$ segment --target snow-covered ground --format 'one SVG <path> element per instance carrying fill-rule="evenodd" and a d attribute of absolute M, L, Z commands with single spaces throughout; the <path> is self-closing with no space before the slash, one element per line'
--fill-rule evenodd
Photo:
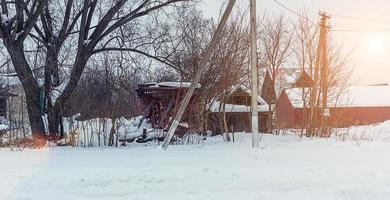
<path fill-rule="evenodd" d="M 250 148 L 250 135 L 237 134 L 235 143 L 223 143 L 221 137 L 210 138 L 200 145 L 171 146 L 167 152 L 163 152 L 155 145 L 114 148 L 77 148 L 65 147 L 36 150 L 11 151 L 7 149 L 0 149 L 0 200 L 53 199 L 57 200 L 68 199 L 109 199 L 154 200 L 158 199 L 181 200 L 217 199 L 226 200 L 263 199 L 285 200 L 290 199 L 342 200 L 390 199 L 390 143 L 385 141 L 366 141 L 358 143 L 351 141 L 340 142 L 336 139 L 304 139 L 294 136 L 280 136 L 264 135 L 258 149 Z"/>

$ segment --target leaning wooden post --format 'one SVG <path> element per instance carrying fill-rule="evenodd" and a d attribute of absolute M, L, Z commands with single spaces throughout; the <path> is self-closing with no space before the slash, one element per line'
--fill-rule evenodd
<path fill-rule="evenodd" d="M 204 55 L 200 63 L 200 69 L 196 73 L 186 94 L 180 105 L 178 112 L 175 117 L 173 121 L 162 145 L 162 149 L 165 150 L 167 149 L 169 144 L 173 137 L 175 131 L 180 122 L 183 115 L 191 99 L 194 92 L 197 87 L 200 80 L 206 68 L 208 62 L 214 49 L 221 37 L 223 29 L 232 10 L 236 0 L 229 0 L 229 2 L 222 17 L 209 45 L 206 50 Z"/>

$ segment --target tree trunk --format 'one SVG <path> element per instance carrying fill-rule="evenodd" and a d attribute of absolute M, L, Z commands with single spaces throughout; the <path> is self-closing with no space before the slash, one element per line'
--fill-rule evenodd
<path fill-rule="evenodd" d="M 114 135 L 116 131 L 116 118 L 113 118 L 112 121 L 112 126 L 110 131 L 109 140 L 108 146 L 114 146 Z"/>
<path fill-rule="evenodd" d="M 38 90 L 33 88 L 34 87 L 25 87 L 24 85 L 24 90 L 26 94 L 26 101 L 28 113 L 29 121 L 33 138 L 34 139 L 43 139 L 45 135 L 45 128 L 42 116 L 41 107 L 39 100 L 39 88 Z"/>
<path fill-rule="evenodd" d="M 57 108 L 53 108 L 49 110 L 48 115 L 48 129 L 50 136 L 59 137 L 57 136 L 61 137 L 60 132 L 60 124 L 62 117 L 62 116 Z"/>
<path fill-rule="evenodd" d="M 70 76 L 69 81 L 61 95 L 57 98 L 55 102 L 51 102 L 51 96 L 49 95 L 45 97 L 48 99 L 48 114 L 49 134 L 52 136 L 64 136 L 59 134 L 61 121 L 62 119 L 62 113 L 65 103 L 70 99 L 72 94 L 76 88 L 80 79 L 87 61 L 91 54 L 83 52 L 77 57 L 80 57 L 76 61 L 73 68 Z M 47 69 L 50 73 L 45 74 L 45 84 L 46 90 L 50 92 L 52 89 L 51 85 L 55 86 L 59 86 L 58 74 L 58 64 L 54 61 L 58 61 L 58 52 L 52 54 L 47 54 L 53 56 L 53 58 L 49 58 L 46 63 Z M 54 80 L 51 79 L 53 75 Z"/>
<path fill-rule="evenodd" d="M 223 119 L 224 135 L 224 139 L 226 142 L 230 142 L 230 138 L 228 126 L 227 122 L 227 118 L 225 110 L 226 104 L 226 97 L 224 94 L 222 105 L 223 103 L 222 107 L 223 111 L 222 110 L 223 114 Z"/>
<path fill-rule="evenodd" d="M 49 135 L 56 138 L 60 135 L 60 123 L 62 119 L 62 113 L 60 112 L 61 108 L 61 105 L 53 105 L 52 98 L 52 91 L 53 87 L 59 86 L 58 65 L 58 56 L 59 54 L 58 49 L 60 49 L 61 43 L 57 43 L 58 46 L 53 42 L 48 49 L 46 56 L 46 60 L 44 70 L 44 76 L 45 80 L 44 84 L 45 92 L 45 96 L 47 104 L 48 122 L 48 127 Z"/>
<path fill-rule="evenodd" d="M 44 123 L 42 117 L 41 107 L 39 99 L 39 87 L 38 83 L 34 77 L 32 70 L 30 68 L 24 53 L 24 48 L 23 43 L 8 43 L 4 42 L 5 45 L 9 53 L 16 72 L 20 81 L 22 84 L 26 97 L 26 101 L 31 132 L 34 140 L 40 140 L 44 139 L 45 135 L 45 130 Z"/>
<path fill-rule="evenodd" d="M 224 135 L 225 141 L 230 142 L 231 140 L 230 138 L 228 126 L 226 117 L 226 113 L 224 111 L 223 113 L 223 118 L 224 128 L 225 132 L 224 130 Z"/>
<path fill-rule="evenodd" d="M 31 128 L 31 132 L 34 140 L 39 140 L 44 139 L 45 134 L 45 130 L 44 123 L 42 117 L 41 108 L 39 100 L 39 88 L 38 90 L 32 87 L 26 87 L 24 84 L 24 90 L 26 94 L 26 101 L 29 120 L 29 123 Z"/>

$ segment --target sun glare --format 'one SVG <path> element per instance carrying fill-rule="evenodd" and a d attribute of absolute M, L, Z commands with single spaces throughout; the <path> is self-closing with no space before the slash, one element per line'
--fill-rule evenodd
<path fill-rule="evenodd" d="M 371 35 L 373 36 L 369 36 L 367 39 L 368 52 L 371 54 L 381 54 L 385 53 L 386 49 L 386 39 L 384 36 L 380 35 Z"/>

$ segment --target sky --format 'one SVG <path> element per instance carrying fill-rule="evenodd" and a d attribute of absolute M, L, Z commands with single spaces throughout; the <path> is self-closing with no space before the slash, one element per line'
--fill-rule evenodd
<path fill-rule="evenodd" d="M 363 85 L 383 83 L 390 83 L 390 15 L 388 15 L 390 8 L 390 0 L 276 0 L 292 10 L 296 11 L 304 9 L 308 11 L 309 18 L 313 21 L 318 21 L 318 15 L 319 11 L 324 11 L 331 16 L 330 20 L 331 30 L 330 35 L 338 45 L 342 46 L 344 53 L 349 55 L 348 67 L 353 70 L 351 83 L 357 85 Z M 258 16 L 262 16 L 265 12 L 277 16 L 282 14 L 291 19 L 294 20 L 298 17 L 272 0 L 257 0 L 257 12 Z M 228 0 L 202 0 L 200 7 L 207 17 L 218 17 L 221 5 Z M 248 4 L 249 0 L 237 0 L 238 6 L 245 9 Z"/>

